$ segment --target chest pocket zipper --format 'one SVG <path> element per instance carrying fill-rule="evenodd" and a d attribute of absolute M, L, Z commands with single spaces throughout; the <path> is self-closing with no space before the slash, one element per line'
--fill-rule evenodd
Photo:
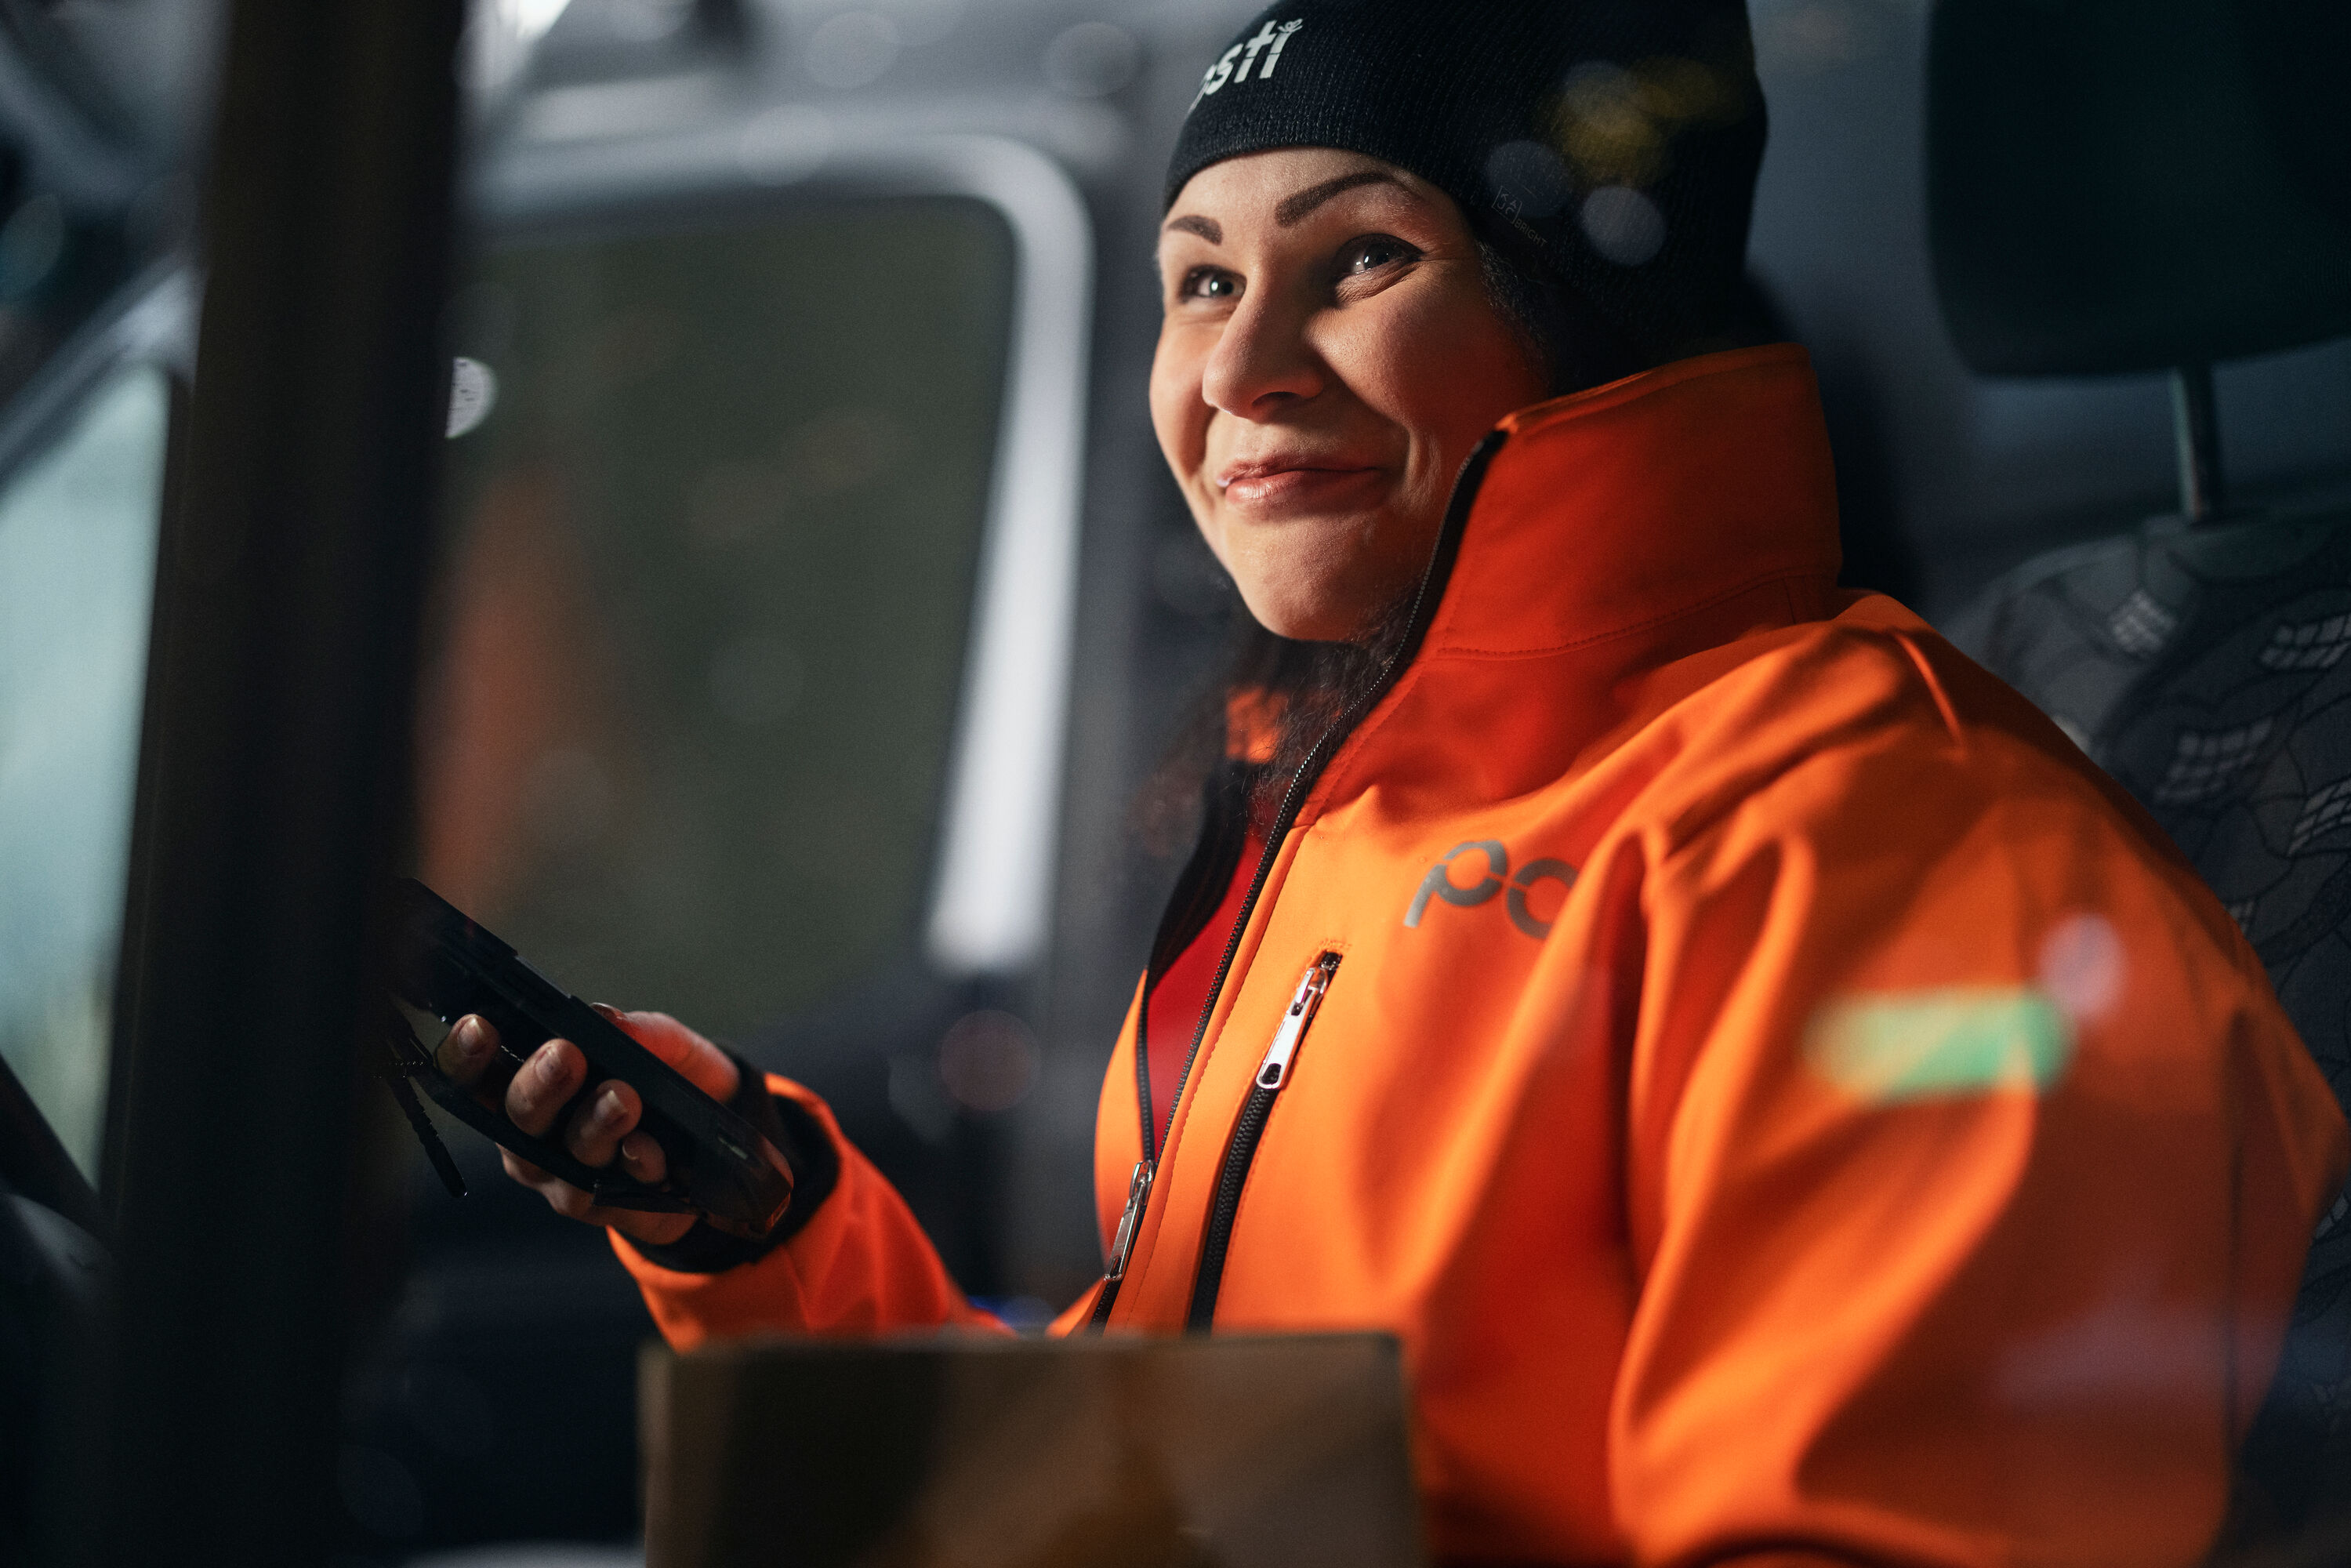
<path fill-rule="evenodd" d="M 1296 1055 L 1313 1022 L 1342 958 L 1337 952 L 1323 952 L 1303 977 L 1259 1068 L 1251 1091 L 1236 1122 L 1224 1157 L 1203 1243 L 1186 1320 L 1187 1330 L 1204 1332 L 1211 1327 L 1234 1222 L 1253 1160 L 1274 1103 L 1292 1074 Z"/>

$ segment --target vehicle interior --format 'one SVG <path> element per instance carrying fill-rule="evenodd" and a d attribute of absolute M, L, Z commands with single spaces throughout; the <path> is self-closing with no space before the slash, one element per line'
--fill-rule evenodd
<path fill-rule="evenodd" d="M 579 1565 L 642 1563 L 634 1364 L 653 1322 L 604 1240 L 503 1176 L 492 1145 L 447 1131 L 468 1196 L 450 1197 L 352 1035 L 383 874 L 415 874 L 584 998 L 665 1011 L 817 1090 L 911 1205 L 966 1291 L 1033 1332 L 1098 1277 L 1092 1140 L 1102 1071 L 1189 840 L 1143 789 L 1243 614 L 1159 460 L 1142 392 L 1156 327 L 1160 172 L 1205 59 L 1256 6 L 1229 0 L 482 0 L 312 11 L 286 0 L 0 0 L 0 1562 L 144 1561 L 198 1538 L 249 1561 Z M 2152 810 L 2236 916 L 2340 1098 L 2351 1079 L 2351 12 L 2304 0 L 1750 0 L 1771 124 L 1749 261 L 1780 329 L 1813 353 L 1837 458 L 1848 583 L 1894 593 L 2025 693 Z M 2225 1552 L 2284 1563 L 2351 1553 L 2351 1196 L 2321 1228 L 2280 1379 L 2249 1440 Z"/>

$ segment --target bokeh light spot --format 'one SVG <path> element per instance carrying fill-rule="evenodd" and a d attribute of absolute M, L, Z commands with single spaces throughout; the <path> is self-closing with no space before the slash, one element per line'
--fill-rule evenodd
<path fill-rule="evenodd" d="M 1667 232 L 1666 220 L 1655 203 L 1640 192 L 1625 185 L 1610 185 L 1593 192 L 1583 202 L 1580 215 L 1583 233 L 1594 250 L 1606 260 L 1623 267 L 1637 267 L 1652 259 L 1663 246 Z"/>
<path fill-rule="evenodd" d="M 2095 1020 L 2108 1014 L 2120 999 L 2128 965 L 2122 941 L 2110 923 L 2097 915 L 2081 911 L 2057 921 L 2044 938 L 2038 956 L 2041 984 L 2070 1019 L 2078 1023 Z"/>
<path fill-rule="evenodd" d="M 1054 37 L 1046 49 L 1042 62 L 1045 78 L 1056 91 L 1073 98 L 1104 97 L 1125 86 L 1134 77 L 1143 57 L 1140 47 L 1133 33 L 1109 23 L 1092 21 L 1068 27 Z"/>
<path fill-rule="evenodd" d="M 1531 140 L 1503 143 L 1489 156 L 1485 176 L 1498 204 L 1513 214 L 1534 218 L 1549 217 L 1559 210 L 1573 196 L 1573 182 L 1562 162 L 1552 150 Z"/>
<path fill-rule="evenodd" d="M 853 10 L 832 16 L 818 26 L 809 37 L 802 57 L 805 71 L 818 85 L 841 90 L 866 86 L 885 74 L 895 62 L 902 47 L 900 30 L 889 17 L 870 11 Z"/>
<path fill-rule="evenodd" d="M 950 1096 L 963 1108 L 981 1114 L 1006 1111 L 1026 1098 L 1037 1081 L 1041 1058 L 1035 1037 L 1019 1019 L 1005 1011 L 987 1009 L 967 1014 L 950 1028 L 941 1042 L 938 1057 L 939 1075 Z"/>

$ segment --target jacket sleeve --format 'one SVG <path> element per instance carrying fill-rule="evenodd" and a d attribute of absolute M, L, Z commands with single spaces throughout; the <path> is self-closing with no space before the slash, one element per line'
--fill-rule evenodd
<path fill-rule="evenodd" d="M 838 1155 L 838 1174 L 830 1191 L 785 1242 L 752 1261 L 716 1272 L 691 1272 L 660 1266 L 619 1232 L 610 1232 L 615 1251 L 635 1279 L 659 1329 L 673 1348 L 689 1350 L 707 1340 L 761 1333 L 863 1333 L 948 1327 L 1005 1332 L 997 1318 L 971 1305 L 953 1281 L 922 1229 L 892 1186 L 845 1137 L 823 1101 L 791 1081 L 770 1075 L 767 1082 L 770 1092 L 800 1107 Z"/>
<path fill-rule="evenodd" d="M 2266 1390 L 2312 1229 L 2346 1163 L 2343 1121 L 2232 923 L 2147 820 L 2035 737 L 1953 727 L 1936 744 L 1832 744 L 1651 862 L 1643 1007 L 1631 1055 L 1626 1186 L 1639 1293 L 1611 1408 L 1612 1489 L 1641 1563 L 2190 1563 L 2223 1520 L 2233 1450 Z"/>

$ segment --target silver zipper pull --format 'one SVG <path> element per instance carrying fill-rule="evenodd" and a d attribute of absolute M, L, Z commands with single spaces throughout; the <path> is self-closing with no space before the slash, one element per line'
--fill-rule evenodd
<path fill-rule="evenodd" d="M 1278 1092 L 1284 1084 L 1292 1057 L 1319 1009 L 1339 961 L 1339 954 L 1328 953 L 1322 956 L 1302 979 L 1259 1069 L 1255 1082 L 1259 1089 Z"/>
<path fill-rule="evenodd" d="M 1151 1161 L 1137 1161 L 1131 1174 L 1129 1194 L 1113 1240 L 1105 1273 L 1106 1280 L 1115 1282 L 1123 1279 L 1155 1175 L 1155 1167 Z"/>

